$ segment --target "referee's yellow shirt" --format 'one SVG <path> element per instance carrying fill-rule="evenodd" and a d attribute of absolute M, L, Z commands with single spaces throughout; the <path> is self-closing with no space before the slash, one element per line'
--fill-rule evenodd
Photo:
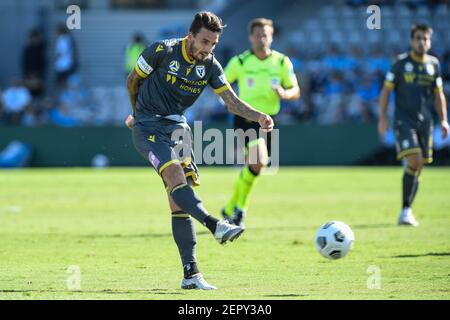
<path fill-rule="evenodd" d="M 296 76 L 294 72 L 293 65 L 288 57 L 274 50 L 272 50 L 270 55 L 265 59 L 261 60 L 249 50 L 241 54 L 233 57 L 229 62 L 225 69 L 225 74 L 229 83 L 238 82 L 239 97 L 256 109 L 270 115 L 276 115 L 280 109 L 280 98 L 272 88 L 275 85 L 279 85 L 286 89 L 290 89 L 298 85 Z"/>

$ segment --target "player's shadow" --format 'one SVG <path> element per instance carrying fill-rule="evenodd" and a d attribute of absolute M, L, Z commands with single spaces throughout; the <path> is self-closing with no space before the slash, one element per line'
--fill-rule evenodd
<path fill-rule="evenodd" d="M 394 224 L 391 224 L 386 223 L 382 224 L 368 224 L 354 225 L 350 226 L 355 229 L 369 229 L 386 228 L 397 228 L 399 227 Z"/>
<path fill-rule="evenodd" d="M 415 258 L 419 257 L 436 256 L 450 256 L 450 252 L 441 252 L 435 253 L 437 252 L 433 252 L 429 253 L 421 254 L 416 254 L 398 255 L 392 257 L 395 258 Z"/>
<path fill-rule="evenodd" d="M 0 293 L 25 293 L 23 294 L 30 293 L 54 293 L 81 294 L 85 293 L 90 294 L 113 294 L 111 295 L 118 294 L 147 294 L 166 295 L 170 294 L 179 295 L 185 295 L 185 293 L 179 292 L 168 291 L 168 289 L 162 289 L 140 290 L 132 290 L 124 291 L 118 290 L 106 289 L 104 290 L 0 290 Z"/>

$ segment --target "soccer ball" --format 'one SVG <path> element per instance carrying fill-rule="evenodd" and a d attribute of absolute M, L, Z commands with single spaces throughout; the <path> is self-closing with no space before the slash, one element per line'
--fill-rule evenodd
<path fill-rule="evenodd" d="M 350 250 L 352 249 L 354 240 L 354 234 L 350 227 L 346 224 L 342 222 L 338 221 L 331 221 L 321 226 L 316 235 L 316 247 L 320 254 L 326 258 L 331 259 L 339 259 L 347 255 Z"/>

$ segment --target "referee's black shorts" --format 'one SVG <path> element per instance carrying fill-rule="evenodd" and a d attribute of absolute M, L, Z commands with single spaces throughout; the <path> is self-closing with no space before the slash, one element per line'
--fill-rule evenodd
<path fill-rule="evenodd" d="M 250 138 L 246 134 L 245 138 L 244 145 L 247 150 L 250 146 L 257 144 L 259 139 L 263 138 L 265 140 L 268 153 L 268 154 L 270 158 L 271 152 L 271 132 L 266 133 L 260 136 L 260 127 L 259 123 L 247 120 L 247 119 L 235 115 L 234 118 L 234 129 L 241 129 L 245 132 L 249 129 L 253 129 L 255 130 L 257 135 L 257 139 L 255 140 L 250 140 Z"/>

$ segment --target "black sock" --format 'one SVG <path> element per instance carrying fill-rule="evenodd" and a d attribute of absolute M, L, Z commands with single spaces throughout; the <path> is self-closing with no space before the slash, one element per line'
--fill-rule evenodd
<path fill-rule="evenodd" d="M 182 211 L 172 212 L 172 232 L 174 240 L 177 245 L 182 262 L 183 266 L 193 263 L 195 263 L 196 259 L 195 255 L 196 237 L 195 229 L 194 224 L 192 220 L 188 214 Z"/>
<path fill-rule="evenodd" d="M 209 216 L 205 218 L 204 223 L 205 226 L 214 234 L 216 230 L 216 227 L 217 223 L 219 220 L 210 215 Z"/>
<path fill-rule="evenodd" d="M 405 170 L 403 177 L 403 181 L 402 185 L 403 189 L 403 208 L 410 207 L 411 207 L 415 194 L 415 186 L 417 178 L 416 173 L 416 171 L 408 167 Z"/>
<path fill-rule="evenodd" d="M 186 264 L 183 266 L 184 278 L 188 279 L 192 277 L 194 275 L 201 272 L 199 270 L 196 262 L 194 262 Z"/>
<path fill-rule="evenodd" d="M 201 201 L 190 186 L 186 184 L 184 184 L 174 187 L 171 193 L 172 198 L 177 205 L 179 207 L 185 212 L 187 212 L 204 225 L 214 234 L 216 225 L 218 220 L 208 214 Z"/>
<path fill-rule="evenodd" d="M 410 205 L 412 205 L 413 202 L 417 193 L 419 186 L 419 176 L 416 176 L 416 179 L 415 179 L 413 191 L 411 197 Z"/>

